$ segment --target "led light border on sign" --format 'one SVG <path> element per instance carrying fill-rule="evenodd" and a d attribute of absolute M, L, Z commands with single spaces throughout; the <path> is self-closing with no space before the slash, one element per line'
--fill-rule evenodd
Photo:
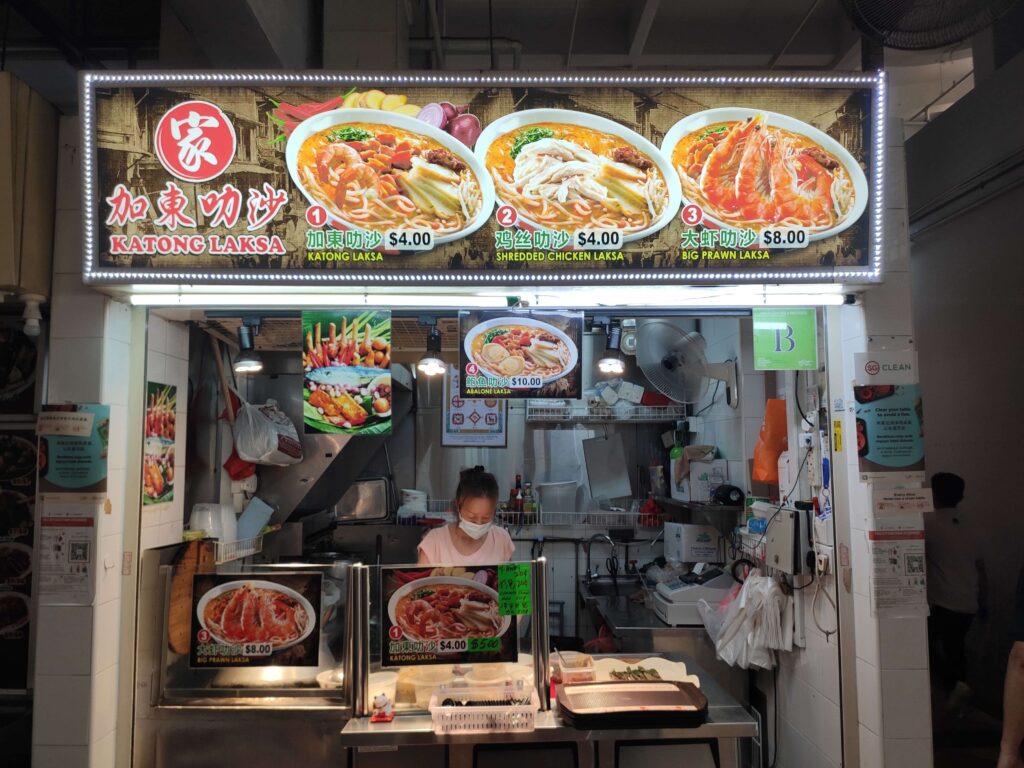
<path fill-rule="evenodd" d="M 877 281 L 882 277 L 886 132 L 886 74 L 881 71 L 859 74 L 743 75 L 692 74 L 636 75 L 562 74 L 505 75 L 496 73 L 434 74 L 359 73 L 183 72 L 86 72 L 81 75 L 82 175 L 84 243 L 83 252 L 83 281 L 91 284 L 126 285 L 140 282 L 218 284 L 357 284 L 378 283 L 386 285 L 417 284 L 444 285 L 503 284 L 597 284 L 692 283 L 830 280 Z M 167 86 L 190 84 L 219 85 L 279 84 L 326 85 L 333 83 L 363 84 L 524 86 L 529 85 L 574 86 L 697 85 L 828 87 L 866 86 L 874 89 L 871 178 L 872 188 L 868 268 L 825 270 L 794 270 L 782 272 L 712 271 L 623 271 L 536 273 L 498 273 L 438 272 L 340 273 L 325 271 L 230 272 L 97 269 L 96 261 L 97 201 L 96 197 L 95 92 L 96 87 Z"/>

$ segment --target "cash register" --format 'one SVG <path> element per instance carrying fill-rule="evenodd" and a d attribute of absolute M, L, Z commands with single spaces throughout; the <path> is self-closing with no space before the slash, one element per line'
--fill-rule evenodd
<path fill-rule="evenodd" d="M 715 527 L 675 523 L 666 523 L 664 536 L 665 558 L 672 563 L 696 563 L 689 573 L 658 585 L 654 597 L 655 612 L 666 623 L 673 626 L 702 626 L 703 622 L 698 611 L 698 603 L 703 599 L 714 606 L 727 596 L 734 583 L 732 575 L 716 565 L 724 562 L 721 535 Z"/>

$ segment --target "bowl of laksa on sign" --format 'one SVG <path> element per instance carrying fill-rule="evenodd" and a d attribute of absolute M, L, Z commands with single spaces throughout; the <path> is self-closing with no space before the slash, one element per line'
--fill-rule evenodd
<path fill-rule="evenodd" d="M 472 579 L 447 576 L 437 576 L 418 579 L 397 589 L 389 600 L 388 613 L 392 626 L 399 627 L 405 637 L 415 641 L 501 637 L 511 624 L 511 617 L 499 615 L 498 593 L 490 587 Z"/>
<path fill-rule="evenodd" d="M 681 183 L 684 203 L 700 205 L 705 220 L 721 228 L 762 230 L 771 227 L 798 227 L 806 229 L 809 242 L 839 234 L 859 219 L 867 207 L 868 184 L 862 169 L 850 152 L 828 134 L 800 120 L 774 112 L 744 108 L 718 108 L 695 113 L 676 123 L 666 134 L 662 147 Z"/>
<path fill-rule="evenodd" d="M 478 229 L 488 219 L 494 204 L 493 184 L 469 148 L 447 133 L 412 117 L 375 110 L 346 108 L 318 114 L 299 124 L 287 140 L 285 156 L 292 180 L 311 204 L 322 206 L 338 226 L 385 233 L 390 230 L 431 230 L 435 245 L 463 238 Z"/>
<path fill-rule="evenodd" d="M 309 601 L 295 590 L 273 582 L 258 580 L 240 580 L 223 584 L 205 593 L 199 601 L 197 608 L 199 622 L 217 642 L 229 645 L 241 645 L 247 643 L 269 643 L 276 652 L 303 642 L 312 632 L 316 625 L 316 616 Z"/>
<path fill-rule="evenodd" d="M 472 327 L 467 333 L 464 344 L 467 358 L 477 364 L 487 376 L 500 379 L 515 376 L 539 376 L 543 385 L 566 376 L 574 370 L 578 360 L 578 348 L 564 332 L 550 324 L 527 317 L 506 317 L 489 320 Z"/>
<path fill-rule="evenodd" d="M 556 109 L 534 109 L 509 114 L 486 127 L 474 148 L 494 183 L 499 202 L 514 207 L 519 221 L 528 227 L 571 232 L 586 229 L 613 229 L 621 232 L 623 243 L 652 235 L 670 222 L 681 201 L 679 182 L 668 161 L 657 147 L 639 134 L 608 119 L 581 112 Z"/>

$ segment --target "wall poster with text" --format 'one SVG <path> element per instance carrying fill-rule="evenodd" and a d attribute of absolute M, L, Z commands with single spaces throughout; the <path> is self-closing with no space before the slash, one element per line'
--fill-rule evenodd
<path fill-rule="evenodd" d="M 445 378 L 444 397 L 442 412 L 442 445 L 448 447 L 507 447 L 507 401 L 496 398 L 467 398 L 462 395 L 459 369 L 450 365 Z"/>
<path fill-rule="evenodd" d="M 508 309 L 463 311 L 459 313 L 460 345 L 460 392 L 466 397 L 525 399 L 580 399 L 582 386 L 580 351 L 583 332 L 583 313 L 553 310 L 524 310 Z"/>
<path fill-rule="evenodd" d="M 321 573 L 195 574 L 193 580 L 189 667 L 196 668 L 247 667 L 260 666 L 315 667 L 319 665 L 320 628 L 319 623 L 323 578 Z"/>
<path fill-rule="evenodd" d="M 518 657 L 518 616 L 532 613 L 532 575 L 530 563 L 509 563 L 500 565 L 459 567 L 382 567 L 381 572 L 382 667 L 433 664 L 515 662 Z"/>

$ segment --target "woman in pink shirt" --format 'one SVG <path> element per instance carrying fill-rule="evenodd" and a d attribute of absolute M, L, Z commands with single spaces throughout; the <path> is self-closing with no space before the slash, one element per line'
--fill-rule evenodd
<path fill-rule="evenodd" d="M 458 516 L 458 521 L 430 531 L 418 545 L 418 562 L 422 564 L 443 565 L 485 565 L 509 562 L 514 554 L 514 546 L 510 536 L 505 530 L 494 525 L 499 493 L 498 484 L 493 475 L 479 467 L 462 472 L 455 499 L 455 510 Z"/>

